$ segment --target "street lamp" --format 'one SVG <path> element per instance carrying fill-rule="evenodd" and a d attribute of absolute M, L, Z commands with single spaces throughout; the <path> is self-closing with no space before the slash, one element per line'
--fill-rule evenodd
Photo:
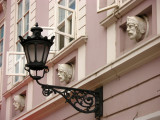
<path fill-rule="evenodd" d="M 74 108 L 80 112 L 87 113 L 95 113 L 95 117 L 99 120 L 103 113 L 103 92 L 102 87 L 97 89 L 94 91 L 81 89 L 73 88 L 58 86 L 43 84 L 38 81 L 42 78 L 43 78 L 45 73 L 49 72 L 48 66 L 45 66 L 46 62 L 49 52 L 50 48 L 53 44 L 54 43 L 53 41 L 55 37 L 56 36 L 52 36 L 51 39 L 49 39 L 45 36 L 44 38 L 41 34 L 41 32 L 44 30 L 40 27 L 38 27 L 38 23 L 36 23 L 35 27 L 32 27 L 31 30 L 33 33 L 32 35 L 27 37 L 27 39 L 25 39 L 21 36 L 19 36 L 21 45 L 23 46 L 27 61 L 27 63 L 25 66 L 25 70 L 29 72 L 30 77 L 34 79 L 42 88 L 42 92 L 44 96 L 48 96 L 52 93 L 58 93 L 64 97 L 68 103 L 72 105 Z M 40 76 L 38 75 L 38 71 L 43 71 L 42 75 Z M 36 74 L 34 75 L 33 76 L 33 71 Z"/>

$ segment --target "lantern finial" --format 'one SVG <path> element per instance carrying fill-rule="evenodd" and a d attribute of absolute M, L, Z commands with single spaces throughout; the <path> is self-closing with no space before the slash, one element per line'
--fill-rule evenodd
<path fill-rule="evenodd" d="M 38 22 L 36 22 L 35 26 L 38 27 Z"/>

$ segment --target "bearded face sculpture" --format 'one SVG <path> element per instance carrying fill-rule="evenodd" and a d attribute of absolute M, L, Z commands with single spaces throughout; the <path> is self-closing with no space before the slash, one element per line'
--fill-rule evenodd
<path fill-rule="evenodd" d="M 127 24 L 127 29 L 128 35 L 131 40 L 134 40 L 138 42 L 142 40 L 143 39 L 146 32 L 147 26 L 147 24 L 143 18 L 136 16 L 130 16 L 132 17 L 127 17 L 127 22 L 126 26 Z"/>
<path fill-rule="evenodd" d="M 71 81 L 73 74 L 73 69 L 72 65 L 66 64 L 59 64 L 58 67 L 58 77 L 60 78 L 60 82 L 66 82 L 67 84 Z"/>
<path fill-rule="evenodd" d="M 15 108 L 16 112 L 17 111 L 19 110 L 21 113 L 24 109 L 25 105 L 25 97 L 20 95 L 15 95 L 13 99 L 14 100 L 13 104 Z"/>

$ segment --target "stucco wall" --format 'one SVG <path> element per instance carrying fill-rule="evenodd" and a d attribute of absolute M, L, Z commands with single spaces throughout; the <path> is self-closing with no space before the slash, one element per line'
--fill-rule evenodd
<path fill-rule="evenodd" d="M 154 112 L 159 110 L 159 99 L 160 101 L 159 91 L 160 73 L 159 69 L 160 63 L 160 58 L 158 58 L 146 64 L 134 70 L 133 70 L 127 74 L 122 76 L 117 76 L 117 79 L 116 79 L 109 83 L 105 85 L 104 86 L 104 120 L 110 120 L 117 119 L 122 120 L 133 119 L 135 116 L 138 117 Z M 138 114 L 138 116 L 135 115 Z"/>
<path fill-rule="evenodd" d="M 87 0 L 86 9 L 87 9 L 86 14 L 86 31 L 88 38 L 86 46 L 86 75 L 88 75 L 95 71 L 99 68 L 106 64 L 107 60 L 107 49 L 106 51 L 107 42 L 106 29 L 99 24 L 102 19 L 104 19 L 104 18 L 106 14 L 104 13 L 97 14 L 97 2 L 96 0 L 90 1 L 92 0 Z"/>

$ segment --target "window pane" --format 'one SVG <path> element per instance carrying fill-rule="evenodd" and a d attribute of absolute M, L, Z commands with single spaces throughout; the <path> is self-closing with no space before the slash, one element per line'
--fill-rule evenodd
<path fill-rule="evenodd" d="M 23 68 L 21 69 L 22 73 L 25 73 L 25 68 L 24 70 L 25 64 L 25 56 L 23 55 L 24 56 L 20 56 L 22 57 L 22 61 L 21 65 L 23 65 L 21 67 Z"/>
<path fill-rule="evenodd" d="M 15 73 L 19 73 L 19 61 L 15 66 Z M 18 76 L 15 76 L 15 82 L 17 82 L 19 78 Z"/>
<path fill-rule="evenodd" d="M 59 47 L 60 51 L 64 46 L 65 42 L 64 44 L 64 35 L 60 35 Z M 64 32 L 65 28 L 65 26 L 64 26 L 59 30 L 62 32 Z"/>
<path fill-rule="evenodd" d="M 60 8 L 59 9 L 59 23 L 63 21 L 65 18 L 65 10 Z"/>
<path fill-rule="evenodd" d="M 18 19 L 22 18 L 22 3 L 21 1 L 18 5 Z"/>
<path fill-rule="evenodd" d="M 59 23 L 63 21 L 65 18 L 65 10 L 61 8 L 59 8 Z M 60 5 L 65 6 L 65 0 L 61 0 L 59 3 Z"/>
<path fill-rule="evenodd" d="M 60 43 L 59 41 L 60 45 L 59 43 L 59 49 L 61 50 L 64 46 L 64 36 L 62 35 L 60 35 Z"/>
<path fill-rule="evenodd" d="M 69 0 L 69 8 L 74 9 L 75 9 L 75 0 Z"/>
<path fill-rule="evenodd" d="M 0 55 L 0 68 L 2 65 L 2 55 Z"/>
<path fill-rule="evenodd" d="M 72 20 L 73 19 L 69 20 L 69 34 L 72 34 Z"/>
<path fill-rule="evenodd" d="M 0 51 L 2 54 L 3 50 L 3 39 L 0 43 Z"/>
<path fill-rule="evenodd" d="M 72 34 L 72 20 L 73 19 L 69 20 L 69 34 Z M 71 42 L 73 39 L 74 38 L 69 38 L 69 42 Z"/>
<path fill-rule="evenodd" d="M 21 52 L 22 51 L 22 47 L 20 43 L 19 42 L 15 45 L 18 45 L 16 47 L 17 49 L 16 50 L 17 52 Z M 20 55 L 17 55 L 16 58 L 17 61 L 20 57 Z"/>
<path fill-rule="evenodd" d="M 25 14 L 29 9 L 29 0 L 25 0 Z"/>
<path fill-rule="evenodd" d="M 19 73 L 19 61 L 15 66 L 15 73 Z"/>
<path fill-rule="evenodd" d="M 17 52 L 21 52 L 22 50 L 21 44 L 18 42 L 17 45 Z"/>
<path fill-rule="evenodd" d="M 24 33 L 26 33 L 29 29 L 29 15 L 28 13 L 25 17 L 24 22 Z"/>
<path fill-rule="evenodd" d="M 58 3 L 61 5 L 65 6 L 65 0 L 62 0 Z"/>
<path fill-rule="evenodd" d="M 22 21 L 20 21 L 17 26 L 17 36 L 22 35 L 22 28 L 23 30 L 22 25 Z"/>
<path fill-rule="evenodd" d="M 0 38 L 2 39 L 4 35 L 4 26 L 2 26 L 1 29 L 1 34 Z"/>

